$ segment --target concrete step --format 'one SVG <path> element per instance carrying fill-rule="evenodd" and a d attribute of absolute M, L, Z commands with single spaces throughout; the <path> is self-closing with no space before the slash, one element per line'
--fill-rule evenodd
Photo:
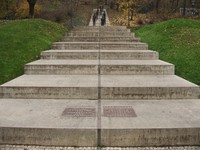
<path fill-rule="evenodd" d="M 104 99 L 125 99 L 129 100 L 138 99 L 144 99 L 148 100 L 152 99 L 156 99 L 160 100 L 165 99 L 196 99 L 200 98 L 200 88 L 196 85 L 175 75 L 102 75 L 101 78 L 101 98 Z"/>
<path fill-rule="evenodd" d="M 98 68 L 99 64 L 100 64 L 100 74 L 105 75 L 173 75 L 174 73 L 174 66 L 171 64 L 158 60 L 100 60 L 100 63 L 99 62 L 99 60 L 39 60 L 34 62 L 30 63 L 25 66 L 25 74 L 34 74 L 61 75 L 98 75 Z"/>
<path fill-rule="evenodd" d="M 85 100 L 84 102 L 79 100 L 57 100 L 28 99 L 0 99 L 0 136 L 0 143 L 13 144 L 38 145 L 69 146 L 96 146 L 97 125 L 97 121 L 96 116 L 85 117 L 86 115 L 82 116 L 77 114 L 77 116 L 71 117 L 67 115 L 68 108 L 70 114 L 70 109 L 79 108 L 79 112 L 83 108 L 82 112 L 86 108 L 87 112 L 87 108 L 96 115 L 96 101 L 91 101 Z M 73 115 L 73 110 L 71 110 Z"/>
<path fill-rule="evenodd" d="M 97 146 L 97 141 L 100 141 L 101 146 L 125 147 L 138 146 L 146 147 L 153 146 L 180 146 L 199 145 L 200 137 L 200 99 L 184 100 L 180 101 L 174 100 L 167 100 L 159 101 L 155 100 L 145 101 L 140 100 L 132 101 L 126 101 L 122 100 L 118 101 L 112 100 L 101 100 L 100 104 L 96 101 L 70 100 L 61 100 L 23 99 L 0 99 L 0 136 L 0 144 L 38 145 L 71 146 Z M 98 136 L 97 129 L 100 129 L 101 136 Z M 98 140 L 97 137 L 101 137 Z"/>
<path fill-rule="evenodd" d="M 88 31 L 91 32 L 108 32 L 106 31 L 115 32 L 131 32 L 131 30 L 126 28 L 115 28 L 107 26 L 108 27 L 98 27 L 100 28 L 96 27 L 83 27 L 85 28 L 82 27 L 78 28 L 74 28 L 74 29 L 70 31 L 74 32 L 72 31 L 79 32 L 77 31 L 82 32 Z"/>
<path fill-rule="evenodd" d="M 148 50 L 108 50 L 100 50 L 100 56 L 101 60 L 157 60 L 158 58 L 159 57 L 157 52 Z M 99 56 L 98 50 L 49 50 L 41 53 L 41 58 L 44 59 L 82 59 L 93 60 L 98 59 L 98 54 Z"/>
<path fill-rule="evenodd" d="M 83 31 L 88 30 L 117 30 L 118 31 L 125 30 L 128 28 L 125 26 L 97 26 L 99 27 L 95 26 L 82 26 L 80 27 L 76 27 L 72 30 L 77 30 L 75 31 L 80 30 L 85 30 Z"/>
<path fill-rule="evenodd" d="M 65 36 L 61 41 L 66 42 L 139 42 L 140 40 L 141 39 L 130 36 L 124 37 L 126 36 L 116 37 L 117 36 L 109 37 L 99 37 L 101 38 L 97 37 L 81 37 L 83 36 L 77 37 L 79 36 L 73 37 L 69 36 Z"/>
<path fill-rule="evenodd" d="M 46 99 L 55 99 L 53 98 L 60 99 L 97 99 L 98 95 L 98 76 L 86 75 L 73 75 L 69 76 L 61 75 L 24 75 L 15 79 L 0 86 L 0 97 L 5 98 L 18 98 L 29 99 L 33 98 L 33 99 L 37 98 Z"/>
<path fill-rule="evenodd" d="M 163 99 L 196 99 L 200 98 L 200 88 L 196 85 L 178 77 L 174 75 L 101 75 L 100 92 L 102 99 L 125 99 L 130 100 L 143 99 L 147 100 L 154 99 L 162 100 Z M 29 99 L 33 98 L 52 99 L 56 98 L 57 99 L 98 99 L 98 75 L 70 75 L 66 76 L 62 75 L 24 75 L 22 76 L 2 85 L 0 88 L 0 97 L 5 98 L 25 98 Z"/>
<path fill-rule="evenodd" d="M 127 31 L 128 32 L 120 31 L 113 32 L 111 31 L 97 32 L 81 31 L 83 32 L 77 31 L 72 31 L 70 32 L 65 34 L 65 36 L 72 36 L 72 37 L 76 36 L 89 37 L 87 36 L 92 37 L 97 37 L 112 36 L 133 36 L 134 38 L 135 34 Z"/>
<path fill-rule="evenodd" d="M 199 145 L 200 137 L 200 117 L 198 114 L 200 111 L 199 107 L 200 105 L 200 99 L 178 101 L 174 99 L 170 100 L 156 101 L 158 100 L 143 101 L 139 100 L 135 101 L 128 101 L 124 100 L 116 101 L 102 101 L 102 106 L 100 107 L 104 109 L 104 116 L 101 120 L 102 124 L 101 137 L 101 144 L 105 146 L 122 147 L 132 146 L 133 147 L 137 146 L 141 147 L 160 146 L 167 146 L 171 145 L 175 146 L 194 145 Z"/>
<path fill-rule="evenodd" d="M 74 49 L 75 50 L 86 50 L 90 49 L 95 50 L 101 49 L 102 50 L 146 50 L 148 49 L 148 45 L 144 43 L 134 42 L 100 42 L 102 43 L 94 42 L 55 42 L 52 47 L 53 49 L 64 50 L 66 49 L 70 50 Z"/>
<path fill-rule="evenodd" d="M 131 30 L 129 29 L 118 29 L 106 28 L 102 29 L 94 28 L 89 28 L 83 29 L 85 28 L 82 28 L 78 29 L 74 29 L 69 32 L 87 32 L 85 31 L 90 32 L 101 32 L 99 33 L 104 32 L 131 32 Z"/>

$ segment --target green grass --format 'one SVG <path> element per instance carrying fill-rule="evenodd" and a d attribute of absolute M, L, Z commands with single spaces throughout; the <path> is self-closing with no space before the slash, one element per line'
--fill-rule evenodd
<path fill-rule="evenodd" d="M 147 25 L 138 29 L 134 31 L 137 34 L 135 35 L 141 37 L 143 42 L 145 42 L 149 44 L 149 49 L 151 49 L 159 52 L 160 56 L 160 59 L 174 64 L 176 67 L 176 74 L 190 81 L 199 85 L 200 85 L 200 21 L 198 20 L 182 19 L 173 19 L 171 20 L 151 25 Z"/>
<path fill-rule="evenodd" d="M 64 26 L 51 22 L 39 19 L 34 19 L 32 20 L 27 20 L 5 21 L 0 21 L 0 84 L 4 83 L 18 76 L 23 74 L 24 70 L 24 65 L 29 62 L 30 62 L 39 58 L 40 56 L 41 51 L 51 48 L 52 42 L 59 40 L 62 36 L 67 30 Z"/>

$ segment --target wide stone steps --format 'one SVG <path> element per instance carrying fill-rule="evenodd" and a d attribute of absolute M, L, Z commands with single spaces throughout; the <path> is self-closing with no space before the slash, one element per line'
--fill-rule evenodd
<path fill-rule="evenodd" d="M 100 74 L 105 75 L 158 75 L 173 75 L 174 73 L 174 66 L 171 64 L 158 60 L 101 60 L 99 63 L 99 60 L 39 60 L 34 62 L 30 63 L 25 66 L 25 74 L 36 74 L 63 75 L 98 75 L 99 71 L 98 67 L 100 67 Z"/>
<path fill-rule="evenodd" d="M 123 51 L 119 50 L 84 50 L 49 50 L 41 53 L 41 59 L 46 59 L 50 60 L 51 59 L 55 60 L 66 59 L 72 60 L 77 59 L 96 60 L 100 57 L 101 60 L 157 60 L 159 56 L 157 52 L 148 50 L 121 50 Z"/>
<path fill-rule="evenodd" d="M 91 26 L 82 26 L 80 27 L 75 27 L 74 26 L 73 31 L 129 31 L 130 33 L 130 29 L 126 29 L 128 28 L 125 26 L 105 26 L 107 27 L 103 26 L 95 27 L 96 26 L 89 27 Z"/>
<path fill-rule="evenodd" d="M 101 98 L 104 99 L 127 99 L 131 100 L 136 99 L 147 99 L 145 100 L 154 99 L 158 99 L 156 100 L 165 99 L 198 99 L 200 95 L 200 90 L 198 86 L 183 79 L 174 75 L 105 75 L 101 77 Z"/>
<path fill-rule="evenodd" d="M 119 29 L 121 28 L 114 28 L 110 27 L 106 28 L 108 27 L 100 28 L 89 27 L 87 28 L 83 28 L 79 27 L 81 28 L 75 28 L 71 31 L 74 32 L 87 32 L 85 31 L 90 32 L 131 32 L 131 30 L 126 28 L 125 29 L 123 28 Z"/>
<path fill-rule="evenodd" d="M 63 75 L 24 75 L 22 76 L 17 78 L 5 84 L 0 87 L 1 92 L 0 96 L 4 98 L 24 98 L 29 99 L 31 98 L 36 99 L 34 98 L 43 99 L 55 99 L 53 98 L 62 99 L 97 99 L 98 95 L 98 76 L 92 75 L 94 76 L 88 75 L 67 75 L 69 76 Z"/>
<path fill-rule="evenodd" d="M 61 42 L 55 42 L 50 50 L 42 52 L 40 60 L 25 65 L 25 74 L 0 86 L 0 144 L 11 144 L 67 146 L 83 146 L 100 147 L 104 146 L 123 147 L 165 146 L 174 145 L 179 146 L 200 145 L 200 87 L 173 74 L 174 73 L 174 65 L 160 60 L 158 52 L 148 50 L 148 45 L 144 43 L 140 43 L 138 38 L 125 27 L 118 26 L 114 27 L 107 27 L 84 27 L 76 28 L 72 31 L 64 36 Z"/>
<path fill-rule="evenodd" d="M 145 101 L 141 100 L 133 101 L 126 101 L 122 100 L 118 101 L 106 100 L 102 99 L 100 106 L 97 101 L 79 100 L 60 100 L 23 99 L 1 99 L 0 104 L 0 136 L 0 143 L 7 144 L 43 145 L 66 146 L 98 146 L 98 141 L 104 146 L 124 147 L 131 146 L 167 146 L 171 145 L 182 146 L 199 145 L 199 138 L 200 132 L 199 128 L 200 120 L 200 101 L 196 99 L 178 101 L 173 99 L 160 101 L 154 100 Z M 98 124 L 98 112 L 100 115 L 102 120 L 100 124 Z M 102 128 L 100 129 L 101 137 L 99 140 L 97 129 Z M 128 112 L 124 110 L 128 108 Z M 114 115 L 110 112 L 115 112 Z M 99 110 L 99 105 L 101 109 Z"/>
<path fill-rule="evenodd" d="M 65 50 L 65 49 L 72 50 L 72 49 L 77 50 L 86 50 L 90 49 L 95 50 L 101 49 L 102 50 L 135 50 L 148 50 L 148 45 L 144 43 L 134 42 L 100 42 L 102 43 L 94 42 L 55 42 L 52 47 L 52 49 Z"/>
<path fill-rule="evenodd" d="M 76 36 L 78 37 L 72 37 L 66 36 L 60 41 L 67 42 L 138 42 L 141 40 L 138 38 L 136 38 L 132 36 L 122 36 L 120 37 L 121 36 L 117 37 L 115 36 L 111 37 L 107 36 L 109 37 L 80 37 Z"/>
<path fill-rule="evenodd" d="M 100 80 L 101 82 L 99 86 L 99 79 L 97 75 L 24 75 L 4 84 L 0 88 L 0 98 L 17 98 L 36 99 L 34 98 L 43 99 L 89 99 L 91 100 L 98 99 L 98 90 L 100 90 L 100 94 L 101 98 L 106 99 L 110 99 L 121 100 L 119 99 L 134 100 L 142 99 L 151 100 L 156 99 L 160 100 L 165 99 L 198 99 L 200 96 L 200 90 L 198 86 L 174 75 L 101 75 Z"/>
<path fill-rule="evenodd" d="M 77 32 L 76 31 L 68 33 L 64 36 L 71 36 L 71 37 L 75 36 L 88 37 L 88 36 L 90 37 L 92 36 L 97 37 L 112 36 L 134 36 L 134 34 L 130 32 L 126 31 L 128 32 L 120 31 L 112 32 L 108 31 L 100 32 L 89 32 L 85 31 L 79 32 L 79 31 Z"/>

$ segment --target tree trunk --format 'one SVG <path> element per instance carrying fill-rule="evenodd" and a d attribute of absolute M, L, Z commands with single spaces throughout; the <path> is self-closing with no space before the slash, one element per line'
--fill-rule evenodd
<path fill-rule="evenodd" d="M 174 10 L 174 6 L 175 0 L 172 0 L 171 3 L 171 10 L 173 11 Z"/>
<path fill-rule="evenodd" d="M 179 7 L 179 0 L 177 0 L 175 8 L 176 8 L 176 11 Z"/>
<path fill-rule="evenodd" d="M 186 14 L 186 0 L 184 0 L 183 5 L 183 16 L 187 15 Z"/>
<path fill-rule="evenodd" d="M 30 18 L 34 18 L 34 8 L 37 0 L 27 0 L 27 1 L 29 4 L 29 16 Z"/>
<path fill-rule="evenodd" d="M 159 13 L 159 7 L 161 0 L 156 0 L 156 12 Z"/>
<path fill-rule="evenodd" d="M 9 17 L 9 1 L 6 1 L 6 13 L 7 11 L 6 18 L 8 21 Z"/>

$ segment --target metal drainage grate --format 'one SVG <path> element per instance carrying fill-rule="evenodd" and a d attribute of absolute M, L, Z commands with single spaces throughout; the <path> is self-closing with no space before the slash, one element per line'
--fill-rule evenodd
<path fill-rule="evenodd" d="M 71 117 L 96 117 L 96 108 L 67 108 L 63 111 L 62 116 Z"/>
<path fill-rule="evenodd" d="M 106 117 L 137 117 L 137 116 L 134 110 L 131 106 L 104 106 L 103 109 L 103 116 Z"/>

